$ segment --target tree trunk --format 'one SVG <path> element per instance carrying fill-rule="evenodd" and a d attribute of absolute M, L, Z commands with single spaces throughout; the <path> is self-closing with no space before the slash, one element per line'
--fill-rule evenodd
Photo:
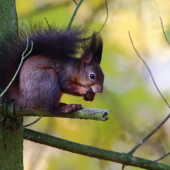
<path fill-rule="evenodd" d="M 7 170 L 22 170 L 23 168 L 23 131 L 22 118 L 15 119 L 14 116 L 15 112 L 12 113 L 12 116 L 5 100 L 1 99 L 0 108 L 0 169 Z M 16 11 L 15 0 L 0 0 L 0 42 L 5 41 L 4 36 L 8 32 L 15 34 L 17 34 L 18 28 L 17 16 Z"/>

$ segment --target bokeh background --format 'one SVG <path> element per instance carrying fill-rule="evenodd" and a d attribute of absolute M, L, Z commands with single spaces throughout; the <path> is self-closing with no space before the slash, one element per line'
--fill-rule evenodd
<path fill-rule="evenodd" d="M 86 102 L 80 97 L 75 97 L 67 95 L 63 96 L 62 101 L 66 103 L 78 103 L 86 107 L 110 109 L 109 120 L 104 122 L 86 120 L 79 120 L 56 118 L 43 118 L 37 123 L 29 128 L 68 140 L 105 149 L 121 152 L 128 152 L 163 120 L 169 112 L 169 109 L 158 93 L 145 66 L 136 54 L 132 46 L 127 32 L 130 31 L 135 47 L 146 62 L 151 70 L 157 84 L 166 99 L 170 104 L 170 47 L 165 38 L 161 27 L 160 16 L 162 18 L 167 37 L 170 39 L 170 2 L 167 0 L 158 1 L 160 0 L 108 0 L 108 4 L 109 14 L 107 23 L 101 32 L 103 38 L 104 44 L 103 56 L 101 66 L 105 75 L 104 90 L 102 94 L 97 94 L 93 102 Z M 116 170 L 121 169 L 122 165 L 115 163 L 88 157 L 45 146 L 27 141 L 24 141 L 24 165 L 25 170 L 41 169 L 42 170 L 87 170 L 91 169 L 98 170 Z M 28 20 L 35 22 L 42 20 L 45 24 L 44 16 L 50 24 L 54 23 L 59 27 L 67 26 L 76 7 L 75 3 L 71 0 L 16 0 L 18 18 L 19 24 L 23 21 L 28 22 Z M 91 30 L 99 30 L 105 21 L 106 15 L 104 0 L 84 0 L 74 20 L 73 25 L 80 25 Z M 169 143 L 170 137 L 169 129 L 170 123 L 169 121 L 135 153 L 135 156 L 141 157 L 152 160 L 157 159 L 163 155 L 159 140 L 164 148 L 165 152 L 170 152 L 170 147 Z M 170 156 L 159 162 L 170 165 Z M 24 124 L 32 122 L 35 118 L 30 117 L 24 119 Z M 126 170 L 137 170 L 140 168 L 126 167 Z"/>

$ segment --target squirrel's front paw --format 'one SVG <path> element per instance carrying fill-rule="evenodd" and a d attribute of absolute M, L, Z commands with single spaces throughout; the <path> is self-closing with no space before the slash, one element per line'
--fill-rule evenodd
<path fill-rule="evenodd" d="M 89 101 L 93 101 L 94 100 L 95 94 L 92 90 L 91 88 L 86 88 L 85 86 L 86 91 L 84 95 L 83 94 L 84 100 Z"/>

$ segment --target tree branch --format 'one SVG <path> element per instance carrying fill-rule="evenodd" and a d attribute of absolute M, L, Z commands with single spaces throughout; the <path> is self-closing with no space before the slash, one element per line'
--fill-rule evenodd
<path fill-rule="evenodd" d="M 24 125 L 24 128 L 28 127 L 38 122 L 42 117 L 41 115 L 40 117 L 33 122 L 26 125 Z"/>
<path fill-rule="evenodd" d="M 74 1 L 77 6 L 79 4 L 75 1 L 77 0 L 72 0 Z"/>
<path fill-rule="evenodd" d="M 152 161 L 148 160 L 132 156 L 132 155 L 125 153 L 120 153 L 112 151 L 101 149 L 94 147 L 76 143 L 62 139 L 45 134 L 28 129 L 25 129 L 24 132 L 24 139 L 32 141 L 38 143 L 43 144 L 57 148 L 79 154 L 96 158 L 110 161 L 119 163 L 124 165 L 128 165 L 142 168 L 152 170 L 166 170 L 170 169 L 170 167 L 166 165 L 159 163 L 155 162 L 157 163 L 147 164 L 148 163 Z"/>
<path fill-rule="evenodd" d="M 80 2 L 78 4 L 76 3 L 76 8 L 74 12 L 72 17 L 68 26 L 68 29 L 72 27 L 71 26 L 75 16 L 76 16 L 78 10 L 84 0 L 80 0 Z M 73 1 L 75 2 L 77 1 Z"/>
<path fill-rule="evenodd" d="M 151 164 L 159 161 L 163 159 L 169 155 L 170 155 L 170 152 L 166 154 L 160 158 L 156 160 L 146 163 L 144 164 Z"/>
<path fill-rule="evenodd" d="M 130 32 L 127 33 L 129 33 L 129 37 L 133 47 L 135 51 L 138 56 L 142 61 L 146 67 L 149 72 L 149 73 L 156 88 L 158 92 L 169 108 L 170 108 L 170 105 L 169 104 L 160 91 L 156 83 L 150 70 L 148 66 L 141 56 L 139 54 L 134 45 L 131 37 Z"/>
<path fill-rule="evenodd" d="M 170 46 L 170 43 L 168 39 L 164 30 L 164 28 L 163 23 L 161 17 L 160 18 L 162 28 L 165 38 L 167 41 Z"/>
<path fill-rule="evenodd" d="M 158 129 L 160 129 L 165 122 L 169 119 L 170 115 L 170 113 L 156 128 L 150 133 L 141 141 L 129 152 L 129 154 L 133 154 L 143 143 L 155 133 L 156 133 Z"/>
<path fill-rule="evenodd" d="M 70 118 L 87 119 L 97 120 L 102 121 L 108 120 L 108 116 L 107 118 L 108 113 L 110 113 L 110 110 L 100 109 L 90 108 L 82 107 L 82 108 L 76 111 L 70 112 L 72 113 L 65 114 L 61 113 L 63 114 L 52 114 L 44 110 L 44 109 L 36 111 L 19 110 L 16 110 L 15 115 L 16 119 L 17 117 L 28 116 L 36 116 L 49 117 L 53 117 Z"/>
<path fill-rule="evenodd" d="M 146 136 L 143 140 L 138 143 L 139 144 L 135 146 L 129 153 L 130 155 L 134 155 L 133 154 L 148 138 L 150 138 L 159 128 L 160 130 L 160 126 L 161 128 L 163 124 L 169 119 L 170 115 L 170 114 L 154 129 L 154 130 Z M 148 70 L 150 75 L 151 75 L 152 80 L 157 90 L 165 102 L 168 106 L 170 109 L 170 105 L 169 104 L 164 97 L 157 86 L 157 85 L 148 66 L 146 63 L 139 54 L 134 45 L 132 39 L 130 35 L 130 32 L 127 33 L 129 33 L 129 37 L 131 41 L 133 47 L 135 51 L 138 56 L 142 61 Z M 161 158 L 157 160 L 153 161 L 154 162 L 155 162 L 162 159 L 170 154 L 167 154 L 165 155 Z M 162 21 L 161 19 L 162 28 L 164 31 Z"/>
<path fill-rule="evenodd" d="M 161 147 L 164 154 L 165 155 L 166 155 L 165 151 L 159 139 L 158 140 L 159 142 Z"/>
<path fill-rule="evenodd" d="M 104 27 L 108 19 L 108 10 L 107 1 L 105 0 L 106 13 L 106 17 L 105 21 L 103 25 L 97 33 L 100 33 L 101 31 Z"/>

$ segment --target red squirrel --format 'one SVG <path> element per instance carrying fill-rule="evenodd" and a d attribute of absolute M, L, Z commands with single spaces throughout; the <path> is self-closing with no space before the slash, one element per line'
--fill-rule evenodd
<path fill-rule="evenodd" d="M 16 78 L 4 96 L 4 99 L 6 99 L 18 108 L 24 108 L 29 110 L 44 109 L 53 114 L 68 113 L 74 110 L 80 109 L 81 105 L 77 104 L 71 104 L 59 103 L 63 93 L 65 93 L 77 96 L 83 96 L 86 101 L 93 101 L 96 92 L 102 93 L 103 89 L 104 75 L 100 66 L 102 55 L 103 44 L 100 35 L 94 32 L 90 37 L 86 36 L 87 31 L 77 27 L 66 29 L 60 29 L 53 26 L 46 28 L 40 25 L 35 25 L 28 28 L 29 46 L 31 41 L 33 42 L 33 48 L 30 54 L 25 60 Z M 5 88 L 11 80 L 19 65 L 23 51 L 25 50 L 27 44 L 25 32 L 21 29 L 17 36 L 11 35 L 6 36 L 5 42 L 7 43 L 0 44 L 0 84 L 1 90 Z M 82 56 L 79 58 L 76 56 L 78 55 Z"/>

